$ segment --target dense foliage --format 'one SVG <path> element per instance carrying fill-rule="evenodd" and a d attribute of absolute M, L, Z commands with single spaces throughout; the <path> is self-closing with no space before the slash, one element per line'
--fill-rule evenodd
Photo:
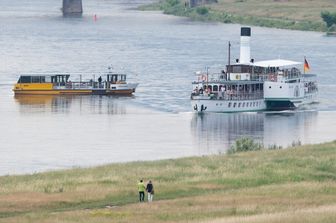
<path fill-rule="evenodd" d="M 232 154 L 237 152 L 254 151 L 261 150 L 263 147 L 264 146 L 260 143 L 254 141 L 253 139 L 249 138 L 241 138 L 235 141 L 235 142 L 228 151 L 229 154 Z"/>
<path fill-rule="evenodd" d="M 334 13 L 327 11 L 322 11 L 321 14 L 322 19 L 323 19 L 327 26 L 329 28 L 335 24 L 336 24 L 336 12 L 332 12 Z"/>

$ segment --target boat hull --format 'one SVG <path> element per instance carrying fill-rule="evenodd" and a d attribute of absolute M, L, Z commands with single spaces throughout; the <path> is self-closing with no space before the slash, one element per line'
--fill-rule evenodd
<path fill-rule="evenodd" d="M 52 84 L 17 84 L 13 90 L 16 95 L 132 95 L 135 91 L 138 84 L 115 84 L 110 86 L 110 88 L 72 88 L 64 86 L 60 87 L 53 87 Z"/>
<path fill-rule="evenodd" d="M 266 104 L 264 100 L 265 99 L 245 100 L 218 100 L 214 99 L 210 100 L 199 99 L 197 100 L 191 100 L 191 106 L 193 111 L 196 112 L 212 112 L 221 113 L 242 112 L 261 111 L 266 110 Z"/>
<path fill-rule="evenodd" d="M 15 95 L 87 95 L 92 94 L 92 91 L 90 90 L 14 90 Z"/>
<path fill-rule="evenodd" d="M 288 110 L 296 109 L 300 107 L 305 105 L 310 104 L 317 102 L 317 93 L 313 93 L 311 94 L 307 94 L 302 98 L 288 99 L 290 98 L 278 99 L 274 100 L 270 99 L 266 100 L 262 99 L 248 100 L 222 100 L 210 99 L 212 100 L 206 99 L 192 99 L 191 104 L 192 110 L 199 113 L 208 112 L 224 113 L 239 112 L 243 112 L 260 111 L 269 110 L 273 111 Z"/>
<path fill-rule="evenodd" d="M 318 101 L 317 98 L 317 92 L 309 94 L 305 94 L 305 96 L 301 98 L 290 98 L 272 99 L 268 99 L 264 100 L 266 101 L 267 109 L 270 110 L 290 110 L 298 108 L 303 106 L 306 105 L 314 103 Z"/>
<path fill-rule="evenodd" d="M 136 90 L 134 89 L 125 89 L 123 90 L 14 90 L 15 95 L 132 95 L 132 93 Z"/>

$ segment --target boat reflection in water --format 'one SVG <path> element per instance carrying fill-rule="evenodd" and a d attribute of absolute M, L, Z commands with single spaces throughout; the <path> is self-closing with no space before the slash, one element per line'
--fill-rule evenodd
<path fill-rule="evenodd" d="M 318 131 L 325 128 L 321 121 L 317 121 L 319 115 L 318 112 L 312 111 L 305 111 L 301 112 L 269 113 L 231 113 L 227 114 L 223 113 L 211 113 L 198 115 L 196 114 L 192 117 L 191 126 L 193 137 L 193 145 L 199 149 L 199 153 L 204 154 L 225 153 L 228 148 L 238 139 L 242 137 L 248 137 L 264 144 L 266 147 L 274 144 L 286 147 L 297 141 L 304 143 L 315 143 L 322 140 L 318 133 Z"/>
<path fill-rule="evenodd" d="M 112 96 L 86 95 L 77 95 L 79 96 L 69 95 L 15 95 L 15 100 L 20 106 L 19 108 L 21 113 L 33 113 L 37 112 L 54 113 L 69 113 L 74 110 L 76 110 L 81 113 L 116 114 L 126 114 L 126 109 L 124 105 L 118 100 L 113 100 L 117 98 Z"/>

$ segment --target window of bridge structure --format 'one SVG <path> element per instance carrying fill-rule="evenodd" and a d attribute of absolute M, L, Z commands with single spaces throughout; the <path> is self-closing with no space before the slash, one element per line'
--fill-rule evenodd
<path fill-rule="evenodd" d="M 21 76 L 19 79 L 18 83 L 31 83 L 31 76 Z"/>
<path fill-rule="evenodd" d="M 251 73 L 252 69 L 252 67 L 248 65 L 233 65 L 226 67 L 228 68 L 228 72 L 235 73 Z"/>
<path fill-rule="evenodd" d="M 45 81 L 46 83 L 50 83 L 51 81 L 51 76 L 45 76 Z"/>
<path fill-rule="evenodd" d="M 32 83 L 40 83 L 40 76 L 32 76 Z"/>

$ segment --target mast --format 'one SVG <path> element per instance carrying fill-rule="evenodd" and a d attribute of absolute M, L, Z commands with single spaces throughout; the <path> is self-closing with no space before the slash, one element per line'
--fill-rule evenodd
<path fill-rule="evenodd" d="M 225 79 L 229 80 L 230 78 L 230 74 L 229 69 L 231 57 L 231 44 L 229 40 L 228 45 L 228 61 L 227 74 L 227 78 Z"/>
<path fill-rule="evenodd" d="M 231 58 L 230 54 L 231 48 L 231 44 L 229 40 L 228 45 L 228 65 L 230 65 L 230 56 Z"/>

